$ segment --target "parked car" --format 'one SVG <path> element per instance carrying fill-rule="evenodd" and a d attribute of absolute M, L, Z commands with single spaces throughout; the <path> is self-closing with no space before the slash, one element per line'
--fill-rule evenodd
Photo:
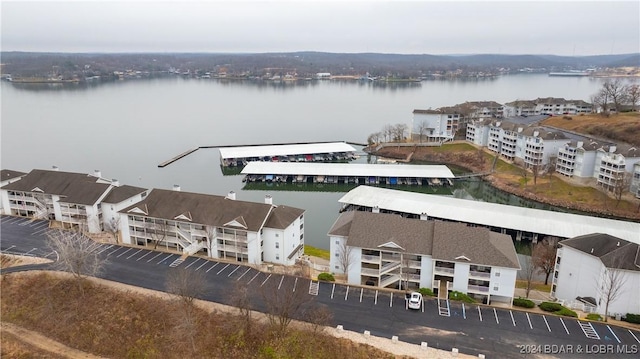
<path fill-rule="evenodd" d="M 423 302 L 423 298 L 421 293 L 417 292 L 411 292 L 409 296 L 407 300 L 408 300 L 408 308 L 410 309 L 414 309 L 418 310 L 421 309 Z"/>

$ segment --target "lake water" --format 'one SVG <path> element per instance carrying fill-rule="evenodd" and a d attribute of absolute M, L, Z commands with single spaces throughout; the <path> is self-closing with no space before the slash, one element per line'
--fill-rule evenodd
<path fill-rule="evenodd" d="M 234 190 L 239 200 L 261 201 L 266 194 L 273 194 L 274 202 L 306 209 L 306 243 L 328 249 L 326 233 L 338 215 L 340 192 L 322 192 L 266 190 L 243 190 L 242 176 L 222 176 L 219 165 L 219 152 L 215 149 L 200 150 L 164 168 L 157 168 L 158 164 L 184 151 L 198 146 L 290 142 L 327 141 L 350 141 L 364 143 L 369 134 L 379 131 L 387 124 L 411 123 L 413 110 L 450 106 L 467 101 L 496 101 L 500 103 L 543 97 L 561 97 L 586 101 L 601 88 L 603 80 L 581 77 L 550 77 L 544 74 L 524 74 L 477 80 L 424 81 L 420 83 L 383 85 L 369 82 L 313 81 L 298 83 L 264 83 L 166 78 L 108 83 L 86 87 L 1 84 L 1 168 L 27 172 L 34 168 L 49 169 L 54 165 L 65 171 L 91 173 L 98 168 L 104 177 L 117 179 L 122 183 L 148 188 L 170 189 L 177 183 L 183 191 L 223 195 Z M 473 187 L 474 197 L 490 190 Z"/>

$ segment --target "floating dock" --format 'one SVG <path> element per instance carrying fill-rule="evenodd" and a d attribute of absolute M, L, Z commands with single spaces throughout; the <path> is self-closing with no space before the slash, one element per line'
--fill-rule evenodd
<path fill-rule="evenodd" d="M 222 167 L 242 167 L 253 161 L 278 162 L 308 162 L 349 161 L 355 158 L 356 148 L 345 142 L 325 142 L 323 143 L 308 143 L 292 144 L 270 145 L 261 145 L 237 147 L 219 147 L 220 159 Z"/>
<path fill-rule="evenodd" d="M 170 159 L 159 164 L 158 167 L 161 168 L 165 167 L 170 164 L 198 150 L 200 148 L 195 148 L 184 152 Z"/>
<path fill-rule="evenodd" d="M 242 182 L 272 182 L 295 183 L 365 184 L 414 185 L 431 186 L 452 185 L 452 181 L 455 177 L 448 167 L 444 165 L 414 165 L 392 164 L 368 164 L 334 163 L 258 162 L 249 162 L 240 173 L 246 175 Z"/>

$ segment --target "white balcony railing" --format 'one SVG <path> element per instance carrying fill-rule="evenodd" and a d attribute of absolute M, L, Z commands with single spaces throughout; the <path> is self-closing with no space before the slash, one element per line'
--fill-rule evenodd
<path fill-rule="evenodd" d="M 472 285 L 468 285 L 468 291 L 471 292 L 481 293 L 485 293 L 489 292 L 489 287 L 484 286 Z"/>
<path fill-rule="evenodd" d="M 471 277 L 488 278 L 490 278 L 490 273 L 486 272 L 482 272 L 474 271 L 470 270 L 469 275 Z"/>
<path fill-rule="evenodd" d="M 437 267 L 436 265 L 434 272 L 436 274 L 453 275 L 455 270 L 454 268 L 442 267 Z"/>
<path fill-rule="evenodd" d="M 366 268 L 361 268 L 361 273 L 362 275 L 373 276 L 380 276 L 380 272 L 378 269 Z"/>
<path fill-rule="evenodd" d="M 375 263 L 380 263 L 380 258 L 379 256 L 369 255 L 363 255 L 361 256 L 362 262 Z"/>

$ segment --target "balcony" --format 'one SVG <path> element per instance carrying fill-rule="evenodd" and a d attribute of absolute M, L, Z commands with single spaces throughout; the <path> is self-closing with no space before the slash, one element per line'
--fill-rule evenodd
<path fill-rule="evenodd" d="M 434 274 L 438 275 L 453 276 L 455 269 L 453 268 L 443 267 L 439 267 L 437 265 L 434 269 Z"/>
<path fill-rule="evenodd" d="M 488 293 L 489 291 L 489 287 L 485 286 L 472 285 L 468 285 L 468 292 L 477 293 Z"/>
<path fill-rule="evenodd" d="M 421 261 L 412 260 L 408 260 L 406 264 L 409 268 L 417 268 L 417 269 L 421 268 Z"/>
<path fill-rule="evenodd" d="M 248 248 L 246 247 L 232 245 L 224 244 L 218 244 L 218 250 L 222 250 L 226 252 L 232 252 L 239 253 L 248 254 Z"/>
<path fill-rule="evenodd" d="M 388 263 L 382 266 L 379 271 L 380 274 L 385 274 L 390 272 L 401 267 L 399 262 L 390 262 L 392 263 Z"/>
<path fill-rule="evenodd" d="M 382 258 L 385 262 L 386 261 L 400 262 L 401 258 L 401 255 L 398 253 L 391 254 L 387 253 L 382 253 Z"/>
<path fill-rule="evenodd" d="M 380 263 L 380 256 L 368 255 L 362 255 L 361 257 L 361 261 L 364 262 L 369 263 L 373 263 L 377 264 Z"/>
<path fill-rule="evenodd" d="M 247 238 L 246 234 L 244 235 L 225 234 L 217 232 L 216 237 L 218 239 L 230 240 L 234 241 L 247 242 Z"/>
<path fill-rule="evenodd" d="M 482 279 L 490 278 L 490 272 L 482 272 L 470 270 L 469 273 L 469 277 L 483 278 Z"/>
<path fill-rule="evenodd" d="M 361 274 L 363 275 L 372 276 L 376 276 L 376 277 L 380 276 L 380 272 L 379 269 L 367 268 L 361 268 Z"/>

